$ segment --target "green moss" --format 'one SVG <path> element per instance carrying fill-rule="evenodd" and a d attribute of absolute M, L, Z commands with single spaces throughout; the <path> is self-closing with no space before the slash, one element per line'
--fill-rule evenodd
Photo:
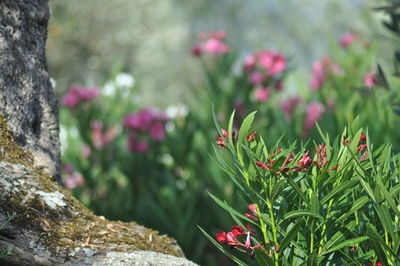
<path fill-rule="evenodd" d="M 176 256 L 183 256 L 182 252 L 175 245 L 175 240 L 166 236 L 161 236 L 155 231 L 140 226 L 133 222 L 129 223 L 124 223 L 116 221 L 110 221 L 95 215 L 72 196 L 71 193 L 52 181 L 50 177 L 40 169 L 34 167 L 32 155 L 16 143 L 13 135 L 8 128 L 6 122 L 0 116 L 0 160 L 14 164 L 20 164 L 28 168 L 32 171 L 27 180 L 23 185 L 23 189 L 18 190 L 0 200 L 0 209 L 5 212 L 14 211 L 16 215 L 12 223 L 38 234 L 40 239 L 40 244 L 47 248 L 53 255 L 66 258 L 77 247 L 87 247 L 100 250 L 113 251 L 125 251 L 148 250 Z M 59 191 L 63 196 L 66 206 L 52 209 L 38 195 L 31 197 L 26 196 L 33 191 L 40 191 L 48 193 Z"/>
<path fill-rule="evenodd" d="M 30 168 L 33 164 L 33 156 L 28 152 L 27 152 L 15 142 L 13 133 L 9 130 L 6 122 L 0 115 L 0 161 L 6 161 L 12 163 L 16 163 L 21 164 Z"/>

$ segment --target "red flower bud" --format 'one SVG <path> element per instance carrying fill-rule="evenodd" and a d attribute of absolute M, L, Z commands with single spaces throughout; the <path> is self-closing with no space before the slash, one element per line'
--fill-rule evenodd
<path fill-rule="evenodd" d="M 266 170 L 268 170 L 268 169 L 267 165 L 262 162 L 258 161 L 257 163 L 256 161 L 256 165 Z"/>
<path fill-rule="evenodd" d="M 257 133 L 258 132 L 254 132 L 251 134 L 247 135 L 247 140 L 248 142 L 252 142 L 255 138 L 255 136 Z"/>

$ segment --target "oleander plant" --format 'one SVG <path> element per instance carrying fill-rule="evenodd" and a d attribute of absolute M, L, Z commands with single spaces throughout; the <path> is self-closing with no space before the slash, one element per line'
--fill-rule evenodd
<path fill-rule="evenodd" d="M 239 265 L 255 264 L 264 265 L 396 265 L 400 260 L 400 209 L 400 179 L 399 156 L 393 154 L 391 143 L 375 146 L 367 131 L 359 128 L 358 118 L 339 135 L 331 137 L 319 129 L 320 137 L 309 141 L 311 145 L 301 142 L 287 142 L 283 136 L 280 140 L 271 140 L 258 134 L 257 127 L 253 125 L 255 111 L 245 118 L 236 134 L 233 128 L 234 113 L 231 117 L 226 131 L 216 123 L 220 136 L 217 141 L 216 159 L 238 189 L 238 197 L 242 199 L 242 207 L 232 206 L 229 202 L 210 194 L 217 204 L 225 210 L 232 218 L 232 223 L 221 230 L 213 237 L 201 229 L 211 241 L 224 253 Z"/>

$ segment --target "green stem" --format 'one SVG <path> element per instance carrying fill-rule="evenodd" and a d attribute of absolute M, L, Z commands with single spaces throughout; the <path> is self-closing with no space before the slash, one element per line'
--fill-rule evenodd
<path fill-rule="evenodd" d="M 271 222 L 272 231 L 273 235 L 273 239 L 275 248 L 274 252 L 275 266 L 279 266 L 279 255 L 278 251 L 279 247 L 277 236 L 277 230 L 275 222 L 275 219 L 273 211 L 273 207 L 272 203 L 268 200 L 267 205 L 268 205 Z"/>

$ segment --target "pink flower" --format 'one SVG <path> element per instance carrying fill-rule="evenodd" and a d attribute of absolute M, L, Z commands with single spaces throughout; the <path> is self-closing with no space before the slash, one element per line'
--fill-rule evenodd
<path fill-rule="evenodd" d="M 308 150 L 303 156 L 298 163 L 299 166 L 303 168 L 305 168 L 312 164 L 312 159 L 308 156 L 309 152 Z"/>
<path fill-rule="evenodd" d="M 286 99 L 280 106 L 285 116 L 288 121 L 291 121 L 292 114 L 294 110 L 296 107 L 297 106 L 302 103 L 302 99 L 300 97 L 296 96 L 295 97 L 291 97 Z"/>
<path fill-rule="evenodd" d="M 162 123 L 158 122 L 154 124 L 153 124 L 150 130 L 150 137 L 155 141 L 160 141 L 164 139 L 165 138 L 165 134 L 164 125 Z"/>
<path fill-rule="evenodd" d="M 257 71 L 251 73 L 249 79 L 250 83 L 255 84 L 260 84 L 264 82 L 265 80 L 265 78 L 263 74 Z"/>
<path fill-rule="evenodd" d="M 140 153 L 145 153 L 148 149 L 148 143 L 145 141 L 139 141 L 136 145 L 136 151 L 138 151 Z"/>
<path fill-rule="evenodd" d="M 67 189 L 72 189 L 78 186 L 79 186 L 83 185 L 84 181 L 83 177 L 80 173 L 76 172 L 73 172 L 75 173 L 66 176 L 65 179 L 65 185 Z"/>
<path fill-rule="evenodd" d="M 266 88 L 257 88 L 255 91 L 255 97 L 258 102 L 262 102 L 263 103 L 267 101 L 269 97 L 271 92 L 270 89 Z"/>
<path fill-rule="evenodd" d="M 219 39 L 213 38 L 211 38 L 204 43 L 203 44 L 203 49 L 207 52 L 213 55 L 225 54 L 229 52 L 229 46 L 224 43 Z"/>
<path fill-rule="evenodd" d="M 320 119 L 322 114 L 325 110 L 325 106 L 318 102 L 311 102 L 307 107 L 307 111 L 306 109 L 307 115 L 305 123 L 305 127 L 307 130 L 311 129 L 314 125 L 315 122 Z"/>
<path fill-rule="evenodd" d="M 138 138 L 137 134 L 135 132 L 131 132 L 131 133 L 128 138 L 128 149 L 133 152 L 145 153 L 148 149 L 148 143 L 145 141 L 139 141 Z"/>
<path fill-rule="evenodd" d="M 323 65 L 322 61 L 315 61 L 312 67 L 312 75 L 311 80 L 309 85 L 311 90 L 315 91 L 320 89 L 325 81 L 326 76 L 325 75 L 325 69 Z"/>
<path fill-rule="evenodd" d="M 217 241 L 224 244 L 227 242 L 227 236 L 226 232 L 222 231 L 220 231 L 216 236 Z"/>
<path fill-rule="evenodd" d="M 364 79 L 364 84 L 367 88 L 371 88 L 377 85 L 376 74 L 373 72 L 369 72 L 365 74 Z"/>
<path fill-rule="evenodd" d="M 75 108 L 78 104 L 79 100 L 79 96 L 73 93 L 67 93 L 61 100 L 61 104 L 64 106 L 72 108 Z"/>
<path fill-rule="evenodd" d="M 278 74 L 286 69 L 286 59 L 282 54 L 274 52 L 266 51 L 259 53 L 259 62 L 260 66 L 264 68 L 267 72 L 268 75 L 273 76 L 277 75 Z"/>
<path fill-rule="evenodd" d="M 247 56 L 246 57 L 244 63 L 245 70 L 249 71 L 250 70 L 254 68 L 256 61 L 256 59 L 254 55 L 252 54 Z"/>
<path fill-rule="evenodd" d="M 357 40 L 357 36 L 351 33 L 345 33 L 342 37 L 339 42 L 340 46 L 344 47 L 345 48 L 346 48 L 356 41 Z"/>
<path fill-rule="evenodd" d="M 99 88 L 95 87 L 96 88 L 89 89 L 81 88 L 78 90 L 78 94 L 80 99 L 86 101 L 88 101 L 96 97 L 100 94 L 100 92 Z"/>
<path fill-rule="evenodd" d="M 193 45 L 192 51 L 192 55 L 197 56 L 201 56 L 203 51 L 202 52 L 202 48 L 201 45 L 197 44 L 194 46 Z"/>
<path fill-rule="evenodd" d="M 85 144 L 84 144 L 82 148 L 81 155 L 84 159 L 89 158 L 91 154 L 91 150 L 90 146 L 89 146 Z"/>
<path fill-rule="evenodd" d="M 87 101 L 91 100 L 99 95 L 100 91 L 98 88 L 86 89 L 82 87 L 78 87 L 77 85 L 72 85 L 69 89 L 66 95 L 62 98 L 61 103 L 64 106 L 71 107 L 69 108 L 74 108 L 82 101 Z"/>

